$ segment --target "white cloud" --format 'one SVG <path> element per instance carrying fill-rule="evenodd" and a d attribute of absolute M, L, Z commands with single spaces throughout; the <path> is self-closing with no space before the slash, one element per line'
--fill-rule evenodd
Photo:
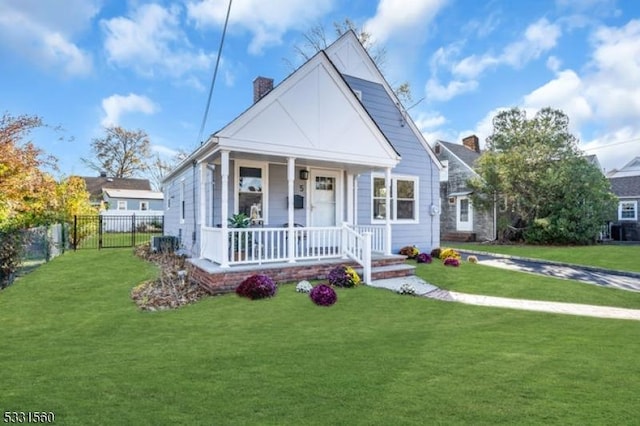
<path fill-rule="evenodd" d="M 597 114 L 604 119 L 617 123 L 636 122 L 640 121 L 640 20 L 632 20 L 621 28 L 603 27 L 596 31 L 593 39 L 595 48 L 591 65 L 593 71 L 589 78 L 589 85 L 586 95 L 593 99 Z"/>
<path fill-rule="evenodd" d="M 478 87 L 478 82 L 474 80 L 463 81 L 455 80 L 449 81 L 447 85 L 443 85 L 436 78 L 430 78 L 426 84 L 425 90 L 430 101 L 447 101 L 463 93 L 474 91 Z"/>
<path fill-rule="evenodd" d="M 56 2 L 43 2 L 35 0 L 5 0 L 0 3 L 0 44 L 46 69 L 60 69 L 65 75 L 86 75 L 92 71 L 92 60 L 90 54 L 84 51 L 73 42 L 74 36 L 86 29 L 90 24 L 92 19 L 99 11 L 98 0 L 70 0 L 62 6 Z"/>
<path fill-rule="evenodd" d="M 455 44 L 439 49 L 432 55 L 430 63 L 432 75 L 426 85 L 426 95 L 429 100 L 444 101 L 449 100 L 461 94 L 475 90 L 478 86 L 480 77 L 489 69 L 498 67 L 503 65 L 515 68 L 521 68 L 532 60 L 539 58 L 542 54 L 554 48 L 561 34 L 560 27 L 556 24 L 552 24 L 547 19 L 543 18 L 528 26 L 521 38 L 505 46 L 499 54 L 486 53 L 482 54 L 473 54 L 460 60 L 454 59 L 461 52 L 461 44 Z M 452 80 L 445 84 L 439 82 L 437 76 L 442 69 L 452 75 Z"/>
<path fill-rule="evenodd" d="M 104 127 L 118 126 L 121 115 L 126 113 L 139 112 L 148 115 L 155 113 L 159 108 L 147 97 L 131 93 L 126 96 L 118 95 L 116 94 L 102 100 L 102 107 L 105 115 L 101 122 Z"/>
<path fill-rule="evenodd" d="M 151 77 L 158 71 L 163 74 L 178 78 L 194 70 L 209 70 L 213 57 L 193 48 L 181 27 L 180 8 L 176 5 L 166 8 L 156 4 L 143 4 L 137 8 L 127 17 L 118 17 L 101 21 L 106 37 L 104 45 L 109 62 L 121 67 L 130 67 L 140 74 Z"/>
<path fill-rule="evenodd" d="M 383 43 L 395 34 L 426 27 L 444 6 L 447 4 L 448 0 L 380 0 L 377 8 L 376 15 L 365 23 L 364 28 L 373 35 L 376 41 Z"/>
<path fill-rule="evenodd" d="M 453 66 L 452 70 L 453 74 L 461 78 L 476 78 L 482 74 L 487 68 L 503 65 L 508 65 L 515 68 L 520 68 L 530 61 L 538 58 L 544 53 L 555 47 L 561 34 L 560 27 L 556 24 L 550 23 L 546 18 L 542 18 L 527 27 L 522 38 L 505 46 L 499 55 L 495 55 L 487 53 L 482 55 L 472 55 L 463 59 Z"/>
<path fill-rule="evenodd" d="M 562 110 L 570 119 L 570 127 L 573 132 L 577 132 L 581 125 L 593 117 L 593 111 L 587 98 L 583 95 L 585 90 L 584 85 L 580 77 L 573 70 L 565 70 L 557 73 L 557 77 L 524 97 L 524 106 L 527 108 L 532 108 L 537 110 L 549 106 L 556 109 Z"/>
<path fill-rule="evenodd" d="M 418 115 L 414 121 L 420 131 L 425 132 L 430 129 L 441 126 L 447 122 L 446 118 L 441 114 L 437 112 L 433 112 L 429 113 L 422 113 Z"/>
<path fill-rule="evenodd" d="M 257 0 L 246 0 L 233 3 L 229 21 L 229 30 L 243 30 L 254 34 L 247 51 L 253 54 L 261 54 L 265 48 L 281 44 L 283 35 L 291 29 L 305 31 L 321 17 L 331 9 L 334 0 L 318 0 L 314 1 L 302 0 L 275 0 L 271 1 Z M 213 0 L 187 1 L 187 12 L 189 19 L 195 21 L 197 27 L 221 27 L 225 19 L 228 5 L 226 1 Z"/>

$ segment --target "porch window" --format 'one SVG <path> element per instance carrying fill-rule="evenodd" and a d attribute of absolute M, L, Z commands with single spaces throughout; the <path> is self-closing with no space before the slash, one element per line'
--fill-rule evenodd
<path fill-rule="evenodd" d="M 392 176 L 390 190 L 391 216 L 391 220 L 397 222 L 417 221 L 417 197 L 418 179 L 415 177 L 399 176 Z M 373 192 L 372 196 L 373 202 L 373 213 L 372 220 L 375 221 L 385 220 L 386 208 L 386 197 L 385 178 L 380 176 L 373 176 Z"/>
<path fill-rule="evenodd" d="M 619 220 L 638 220 L 637 201 L 619 201 L 618 216 Z"/>
<path fill-rule="evenodd" d="M 250 166 L 240 165 L 237 169 L 237 212 L 246 214 L 256 223 L 260 222 L 263 218 L 264 195 L 266 188 L 266 174 L 265 167 L 261 166 Z"/>
<path fill-rule="evenodd" d="M 118 200 L 117 205 L 117 210 L 127 210 L 127 204 L 126 200 Z"/>

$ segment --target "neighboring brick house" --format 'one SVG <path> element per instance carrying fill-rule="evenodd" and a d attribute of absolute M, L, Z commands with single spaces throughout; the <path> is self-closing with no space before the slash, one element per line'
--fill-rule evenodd
<path fill-rule="evenodd" d="M 440 219 L 441 241 L 481 241 L 494 240 L 496 235 L 494 213 L 474 209 L 471 200 L 472 191 L 467 184 L 468 180 L 479 175 L 474 170 L 474 164 L 481 154 L 478 136 L 472 135 L 463 139 L 462 145 L 443 141 L 437 141 L 434 147 L 436 155 L 445 168 L 441 174 L 440 185 L 441 211 Z"/>
<path fill-rule="evenodd" d="M 616 220 L 611 225 L 610 235 L 613 240 L 620 241 L 640 241 L 640 219 L 638 211 L 638 207 L 640 203 L 640 157 L 636 157 L 621 169 L 612 171 L 608 174 L 608 178 L 611 184 L 612 192 L 617 196 L 619 200 Z"/>

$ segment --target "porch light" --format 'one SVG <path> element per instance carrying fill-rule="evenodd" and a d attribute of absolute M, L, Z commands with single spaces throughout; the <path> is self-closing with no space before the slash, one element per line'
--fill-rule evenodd
<path fill-rule="evenodd" d="M 308 180 L 309 176 L 309 171 L 305 169 L 301 169 L 299 175 L 300 179 L 305 181 Z"/>

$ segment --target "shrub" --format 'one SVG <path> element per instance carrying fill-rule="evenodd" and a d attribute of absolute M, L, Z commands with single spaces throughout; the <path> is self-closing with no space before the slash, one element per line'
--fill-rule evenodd
<path fill-rule="evenodd" d="M 328 276 L 328 280 L 331 285 L 341 287 L 355 287 L 361 283 L 361 279 L 355 270 L 351 267 L 343 265 L 341 265 L 334 268 L 329 272 Z"/>
<path fill-rule="evenodd" d="M 408 259 L 413 259 L 420 253 L 417 247 L 415 246 L 405 246 L 400 249 L 399 254 L 407 256 Z"/>
<path fill-rule="evenodd" d="M 308 293 L 312 290 L 313 286 L 307 281 L 301 281 L 297 284 L 296 288 L 296 292 L 301 293 Z"/>
<path fill-rule="evenodd" d="M 4 288 L 12 284 L 13 280 L 22 260 L 25 242 L 21 231 L 17 229 L 11 229 L 6 231 L 0 230 L 0 289 Z"/>
<path fill-rule="evenodd" d="M 430 263 L 432 262 L 432 258 L 429 254 L 425 253 L 420 253 L 416 258 L 417 263 Z"/>
<path fill-rule="evenodd" d="M 440 258 L 441 249 L 439 248 L 434 248 L 430 253 L 432 258 Z"/>
<path fill-rule="evenodd" d="M 337 295 L 335 291 L 329 286 L 324 284 L 320 284 L 312 289 L 309 294 L 311 299 L 316 305 L 323 306 L 330 306 L 334 304 L 337 300 Z"/>
<path fill-rule="evenodd" d="M 398 294 L 405 295 L 415 295 L 416 291 L 414 287 L 409 283 L 403 283 L 397 291 Z"/>
<path fill-rule="evenodd" d="M 253 300 L 271 297 L 275 296 L 277 288 L 275 283 L 267 275 L 257 274 L 249 277 L 242 282 L 236 289 L 236 294 L 242 297 L 246 297 Z"/>
<path fill-rule="evenodd" d="M 446 248 L 441 250 L 440 255 L 440 259 L 445 260 L 449 258 L 454 258 L 458 260 L 461 258 L 461 257 L 460 253 L 455 250 L 451 248 Z"/>
<path fill-rule="evenodd" d="M 478 262 L 478 258 L 474 255 L 470 255 L 467 257 L 467 261 L 470 263 L 477 264 Z"/>
<path fill-rule="evenodd" d="M 460 262 L 457 258 L 451 257 L 444 259 L 444 265 L 447 266 L 457 267 L 460 266 Z"/>

